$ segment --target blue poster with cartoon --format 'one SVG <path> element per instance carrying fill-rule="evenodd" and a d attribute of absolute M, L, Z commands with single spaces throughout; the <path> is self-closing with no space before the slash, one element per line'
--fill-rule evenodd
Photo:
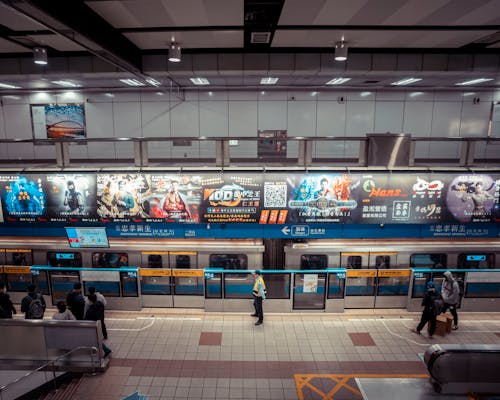
<path fill-rule="evenodd" d="M 43 190 L 42 180 L 40 176 L 36 175 L 0 175 L 1 194 L 4 218 L 5 222 L 24 221 L 36 221 L 43 217 L 46 211 L 46 196 Z"/>

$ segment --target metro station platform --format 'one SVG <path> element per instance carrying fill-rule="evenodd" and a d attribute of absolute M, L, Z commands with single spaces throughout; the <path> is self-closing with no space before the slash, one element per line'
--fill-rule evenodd
<path fill-rule="evenodd" d="M 206 313 L 191 309 L 145 309 L 140 312 L 109 311 L 106 316 L 109 338 L 107 344 L 112 350 L 110 368 L 103 374 L 85 375 L 75 387 L 72 399 L 112 400 L 121 399 L 138 391 L 152 400 L 167 399 L 271 399 L 330 399 L 334 400 L 363 398 L 356 381 L 399 378 L 419 379 L 423 385 L 427 384 L 427 372 L 419 357 L 431 343 L 469 343 L 500 344 L 500 313 L 459 313 L 459 329 L 444 337 L 436 335 L 430 340 L 425 332 L 418 336 L 409 330 L 416 327 L 421 313 L 409 313 L 403 310 L 350 310 L 343 314 L 265 314 L 264 324 L 256 327 L 250 313 Z M 462 396 L 457 398 L 482 399 L 491 397 Z"/>

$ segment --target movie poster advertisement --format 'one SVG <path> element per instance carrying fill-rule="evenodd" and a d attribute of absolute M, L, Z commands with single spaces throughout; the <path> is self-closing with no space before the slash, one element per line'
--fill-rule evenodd
<path fill-rule="evenodd" d="M 96 202 L 96 174 L 48 174 L 41 177 L 43 182 L 48 204 L 47 209 L 46 218 L 52 222 L 74 222 L 78 221 L 87 222 L 96 222 L 100 220 L 97 217 L 95 208 Z"/>
<path fill-rule="evenodd" d="M 358 202 L 353 195 L 353 189 L 359 186 L 360 182 L 349 174 L 341 173 L 323 173 L 321 174 L 295 175 L 287 177 L 288 189 L 288 194 L 287 206 L 289 214 L 287 222 L 314 223 L 314 222 L 327 223 L 331 223 L 348 222 L 352 221 L 352 213 L 358 206 Z"/>
<path fill-rule="evenodd" d="M 112 221 L 141 222 L 148 218 L 148 214 L 143 208 L 143 197 L 147 195 L 150 190 L 150 186 L 146 174 L 98 174 L 97 177 L 96 213 L 101 221 L 106 222 Z"/>
<path fill-rule="evenodd" d="M 202 196 L 202 186 L 203 180 L 202 176 L 198 175 L 160 174 L 147 174 L 148 188 L 141 195 L 141 207 L 146 214 L 147 222 L 200 223 L 200 207 Z"/>
<path fill-rule="evenodd" d="M 203 222 L 210 223 L 257 223 L 261 206 L 262 178 L 260 174 L 229 173 L 222 175 L 215 175 L 202 181 L 203 189 L 202 210 Z"/>
<path fill-rule="evenodd" d="M 453 177 L 448 187 L 446 195 L 446 204 L 447 208 L 456 221 L 463 222 L 494 222 L 499 220 L 499 188 L 500 180 L 488 174 L 464 174 Z"/>
<path fill-rule="evenodd" d="M 17 221 L 28 222 L 35 222 L 44 217 L 47 207 L 47 199 L 43 188 L 42 175 L 29 174 L 13 175 L 0 175 L 0 195 L 2 202 L 3 214 L 5 222 L 13 222 Z"/>

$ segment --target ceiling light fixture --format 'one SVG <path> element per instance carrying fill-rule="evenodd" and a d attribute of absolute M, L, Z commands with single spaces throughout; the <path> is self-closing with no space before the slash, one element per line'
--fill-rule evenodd
<path fill-rule="evenodd" d="M 52 81 L 52 83 L 63 87 L 81 87 L 81 85 L 68 81 L 61 80 L 59 81 Z"/>
<path fill-rule="evenodd" d="M 272 77 L 263 77 L 265 78 L 261 78 L 260 83 L 262 85 L 273 85 L 277 83 L 279 79 L 280 78 Z"/>
<path fill-rule="evenodd" d="M 334 57 L 336 61 L 346 61 L 348 56 L 348 47 L 346 43 L 343 39 L 341 41 L 336 43 L 335 48 L 335 57 Z"/>
<path fill-rule="evenodd" d="M 47 53 L 47 49 L 43 47 L 34 47 L 33 50 L 34 59 L 34 63 L 40 65 L 47 65 L 48 63 Z"/>
<path fill-rule="evenodd" d="M 142 82 L 135 79 L 120 79 L 120 82 L 124 83 L 130 86 L 144 86 L 146 85 Z"/>
<path fill-rule="evenodd" d="M 5 89 L 20 89 L 21 87 L 9 84 L 4 83 L 0 83 L 0 88 Z"/>
<path fill-rule="evenodd" d="M 454 84 L 459 86 L 470 85 L 478 84 L 486 82 L 493 80 L 493 78 L 477 78 L 479 79 L 475 79 L 458 83 Z"/>
<path fill-rule="evenodd" d="M 340 85 L 351 80 L 351 78 L 347 78 L 337 77 L 339 78 L 334 78 L 324 84 L 328 85 Z"/>
<path fill-rule="evenodd" d="M 162 85 L 160 84 L 162 83 L 153 78 L 149 77 L 147 79 L 146 77 L 146 82 L 152 86 L 156 86 L 155 87 Z"/>
<path fill-rule="evenodd" d="M 416 78 L 410 77 L 412 78 L 405 78 L 395 82 L 392 82 L 391 85 L 400 86 L 408 85 L 422 80 L 422 78 Z"/>
<path fill-rule="evenodd" d="M 181 48 L 179 44 L 177 43 L 171 43 L 169 47 L 168 54 L 168 61 L 171 62 L 180 62 L 181 60 Z"/>
<path fill-rule="evenodd" d="M 190 78 L 190 80 L 193 84 L 198 85 L 208 85 L 211 83 L 208 80 L 208 79 L 200 77 L 196 77 L 194 78 Z"/>

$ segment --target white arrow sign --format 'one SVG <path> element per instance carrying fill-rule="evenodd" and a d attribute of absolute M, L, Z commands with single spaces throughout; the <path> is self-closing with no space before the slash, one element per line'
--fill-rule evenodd
<path fill-rule="evenodd" d="M 290 232 L 290 228 L 286 226 L 281 230 L 283 234 L 288 235 Z"/>

